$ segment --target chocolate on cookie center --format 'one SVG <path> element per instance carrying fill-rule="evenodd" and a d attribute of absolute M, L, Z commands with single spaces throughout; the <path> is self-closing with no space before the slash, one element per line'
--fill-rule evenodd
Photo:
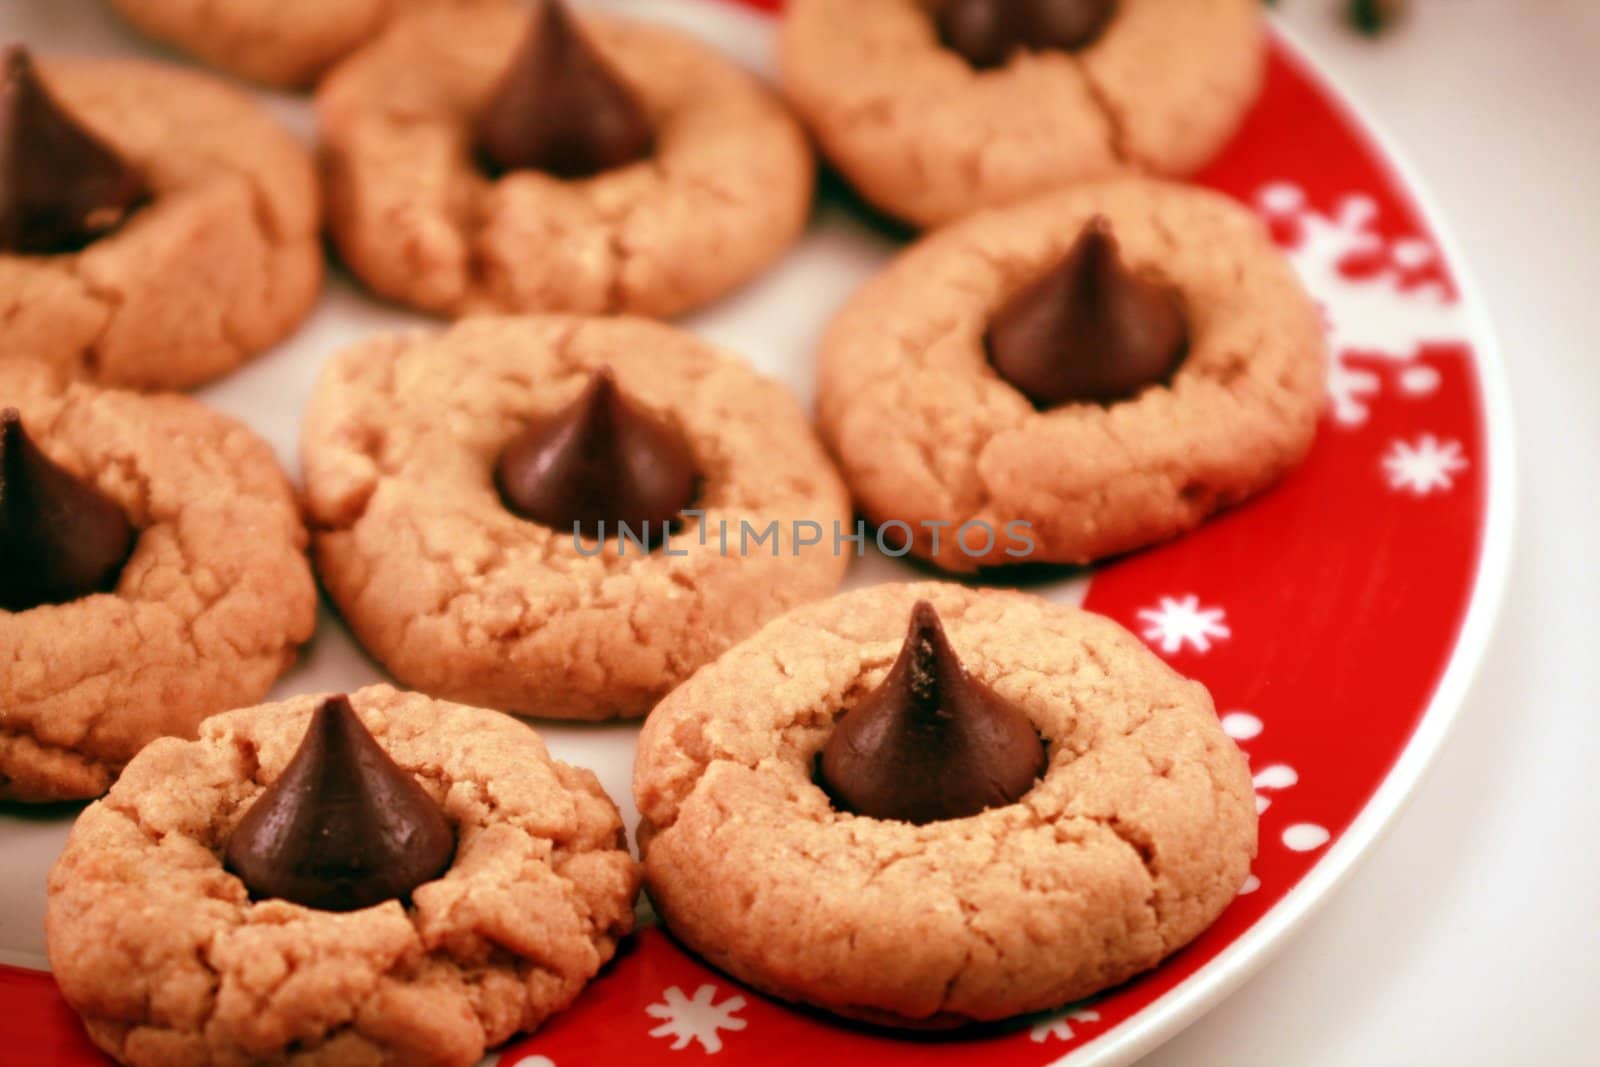
<path fill-rule="evenodd" d="M 505 507 L 526 519 L 595 539 L 636 533 L 650 548 L 661 541 L 696 497 L 698 478 L 691 446 L 680 432 L 642 412 L 622 393 L 610 368 L 598 370 L 574 403 L 552 415 L 532 420 L 501 452 L 495 465 L 495 480 Z"/>
<path fill-rule="evenodd" d="M 1025 712 L 975 677 L 962 664 L 932 603 L 922 599 L 913 607 L 907 637 L 884 681 L 838 721 L 819 758 L 819 782 L 840 809 L 875 818 L 922 824 L 974 815 L 986 809 L 1014 803 L 1029 791 L 1046 766 L 1044 743 Z"/>
<path fill-rule="evenodd" d="M 149 197 L 149 188 L 140 173 L 58 101 L 41 79 L 26 48 L 16 44 L 0 52 L 0 253 L 53 254 L 76 251 L 119 227 L 135 209 Z"/>
<path fill-rule="evenodd" d="M 979 70 L 1001 66 L 1019 49 L 1075 52 L 1091 44 L 1103 33 L 1115 12 L 1116 0 L 937 0 L 933 14 L 941 41 Z"/>
<path fill-rule="evenodd" d="M 1111 403 L 1132 397 L 1148 386 L 1169 380 L 1188 350 L 1188 323 L 1182 303 L 1174 288 L 1130 269 L 1124 261 L 1108 220 L 1098 215 L 1085 226 L 1064 258 L 1051 270 L 1018 292 L 995 313 L 985 338 L 988 359 L 998 374 L 1042 409 L 1075 402 Z"/>
<path fill-rule="evenodd" d="M 583 178 L 647 158 L 654 150 L 655 134 L 648 116 L 635 95 L 586 38 L 562 0 L 540 0 L 527 33 L 478 120 L 476 135 L 479 153 L 490 170 L 500 172 L 534 168 L 565 178 Z"/>
<path fill-rule="evenodd" d="M 326 911 L 356 911 L 393 899 L 405 901 L 417 887 L 440 876 L 451 865 L 456 845 L 454 828 L 438 805 L 407 771 L 397 765 L 366 728 L 345 695 L 330 698 L 315 710 L 301 744 L 281 774 L 245 813 L 225 844 L 226 866 L 243 881 L 254 899 L 279 898 Z"/>
<path fill-rule="evenodd" d="M 51 460 L 28 435 L 17 408 L 0 411 L 0 610 L 16 612 L 47 604 L 59 604 L 113 588 L 136 543 L 137 532 L 122 508 L 93 485 Z"/>

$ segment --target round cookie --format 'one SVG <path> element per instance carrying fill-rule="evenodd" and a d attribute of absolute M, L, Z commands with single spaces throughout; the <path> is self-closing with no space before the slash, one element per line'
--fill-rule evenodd
<path fill-rule="evenodd" d="M 0 364 L 0 406 L 18 408 L 38 445 L 53 459 L 121 505 L 138 531 L 137 543 L 112 592 L 0 615 L 0 800 L 47 801 L 88 798 L 103 794 L 124 764 L 152 739 L 166 735 L 192 736 L 200 720 L 216 710 L 261 699 L 313 631 L 317 594 L 304 553 L 307 537 L 291 490 L 268 445 L 241 424 L 183 397 L 135 395 L 74 384 L 63 387 L 40 364 Z"/>
<path fill-rule="evenodd" d="M 639 878 L 617 810 L 592 773 L 553 761 L 535 732 L 507 716 L 374 686 L 352 695 L 351 703 L 387 753 L 439 803 L 457 835 L 456 854 L 446 874 L 415 889 L 409 908 L 394 900 L 353 912 L 322 911 L 275 899 L 254 901 L 221 859 L 229 833 L 292 756 L 319 701 L 309 696 L 215 716 L 202 725 L 199 741 L 160 740 L 141 752 L 106 798 L 83 812 L 49 878 L 46 930 L 54 977 L 97 1045 L 125 1064 L 220 1063 L 381 1063 L 476 1064 L 486 1048 L 537 1025 L 572 1001 L 631 929 Z"/>
<path fill-rule="evenodd" d="M 45 84 L 70 112 L 138 169 L 151 189 L 151 198 L 119 228 L 76 253 L 51 255 L 0 254 L 0 353 L 24 353 L 105 384 L 145 389 L 185 389 L 220 376 L 287 336 L 309 312 L 320 289 L 322 266 L 315 173 L 309 155 L 249 97 L 203 74 L 138 61 L 75 59 L 41 63 Z"/>
<path fill-rule="evenodd" d="M 920 226 L 935 226 L 983 207 L 1005 204 L 1063 185 L 1133 171 L 1180 177 L 1197 171 L 1227 143 L 1260 90 L 1264 68 L 1264 36 L 1257 0 L 1118 0 L 1109 23 L 1096 39 L 1077 52 L 1019 50 L 1001 67 L 977 71 L 959 54 L 941 45 L 929 3 L 922 0 L 789 0 L 781 29 L 779 56 L 783 88 L 831 161 L 863 196 L 884 211 Z"/>
<path fill-rule="evenodd" d="M 483 0 L 182 0 L 111 0 L 112 5 L 142 33 L 192 54 L 211 65 L 271 86 L 297 89 L 312 84 L 330 65 L 378 33 L 396 14 L 426 6 L 459 6 Z"/>
<path fill-rule="evenodd" d="M 898 519 L 913 529 L 912 552 L 952 572 L 1021 562 L 1084 563 L 1172 538 L 1271 484 L 1303 459 L 1313 439 L 1324 392 L 1324 340 L 1318 311 L 1259 220 L 1221 194 L 1144 178 L 1078 186 L 1016 207 L 986 212 L 922 239 L 858 292 L 830 326 L 819 354 L 819 430 L 835 454 L 862 510 L 876 524 Z M 1114 404 L 1071 403 L 1041 411 L 994 371 L 984 349 L 989 322 L 1008 299 L 1057 263 L 1096 215 L 1108 221 L 1130 267 L 1174 286 L 1187 317 L 1188 352 L 1171 379 Z M 963 549 L 952 535 L 974 520 L 998 532 L 1017 522 L 1029 522 L 1026 541 L 971 531 Z"/>
<path fill-rule="evenodd" d="M 815 164 L 799 126 L 763 86 L 706 45 L 659 25 L 600 17 L 583 18 L 583 33 L 634 92 L 656 129 L 656 149 L 652 157 L 581 180 L 565 180 L 533 170 L 514 170 L 495 180 L 480 170 L 473 149 L 473 126 L 526 32 L 529 15 L 513 7 L 425 13 L 404 19 L 332 72 L 316 94 L 326 156 L 330 223 L 342 256 L 358 276 L 381 296 L 439 314 L 502 311 L 624 312 L 667 317 L 706 303 L 756 275 L 795 241 L 808 218 Z"/>
<path fill-rule="evenodd" d="M 675 935 L 719 968 L 771 994 L 891 1026 L 945 1026 L 1058 1007 L 1145 971 L 1192 939 L 1227 906 L 1246 877 L 1257 839 L 1253 792 L 1245 759 L 1221 730 L 1205 687 L 1180 677 L 1112 621 L 1022 594 L 928 583 L 877 586 L 792 611 L 705 668 L 664 700 L 643 728 L 634 775 L 646 884 L 656 910 Z M 840 714 L 879 683 L 895 658 L 913 603 L 933 602 L 962 661 L 975 677 L 1024 710 L 1047 744 L 1048 768 L 1022 800 L 972 816 L 918 825 L 838 812 L 815 780 L 817 760 Z"/>
<path fill-rule="evenodd" d="M 778 612 L 834 590 L 849 558 L 833 549 L 834 524 L 851 522 L 847 494 L 799 408 L 787 391 L 692 335 L 645 320 L 550 317 L 468 319 L 442 334 L 380 337 L 358 344 L 331 360 L 311 402 L 303 435 L 306 494 L 322 583 L 366 648 L 406 685 L 445 697 L 540 717 L 588 719 L 642 716 L 679 681 Z M 698 510 L 670 540 L 650 554 L 614 538 L 600 544 L 516 516 L 504 506 L 493 479 L 496 458 L 528 419 L 568 408 L 600 367 L 610 367 L 623 394 L 685 436 L 699 475 Z"/>

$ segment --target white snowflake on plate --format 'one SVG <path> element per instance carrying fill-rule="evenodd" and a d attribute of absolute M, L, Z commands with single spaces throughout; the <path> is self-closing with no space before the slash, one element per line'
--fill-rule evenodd
<path fill-rule="evenodd" d="M 1460 442 L 1455 440 L 1441 441 L 1432 434 L 1422 434 L 1414 443 L 1401 440 L 1393 440 L 1381 461 L 1391 489 L 1409 492 L 1418 497 L 1452 489 L 1455 475 L 1469 466 Z"/>
<path fill-rule="evenodd" d="M 1100 1021 L 1100 1013 L 1091 1009 L 1069 1007 L 1060 1012 L 1045 1018 L 1033 1025 L 1030 1030 L 1030 1040 L 1035 1043 L 1044 1043 L 1051 1039 L 1063 1041 L 1071 1040 L 1075 1035 L 1071 1023 L 1087 1023 Z"/>
<path fill-rule="evenodd" d="M 1140 609 L 1137 616 L 1147 624 L 1141 632 L 1146 639 L 1158 643 L 1161 651 L 1168 654 L 1176 653 L 1188 645 L 1203 653 L 1210 650 L 1213 639 L 1222 640 L 1231 636 L 1231 630 L 1225 622 L 1225 611 L 1220 608 L 1202 608 L 1198 597 L 1192 594 L 1180 598 L 1162 597 L 1157 608 Z"/>
<path fill-rule="evenodd" d="M 1263 215 L 1292 222 L 1297 242 L 1284 251 L 1323 310 L 1331 357 L 1327 384 L 1336 420 L 1347 427 L 1363 424 L 1369 416 L 1368 401 L 1382 387 L 1380 376 L 1349 361 L 1354 354 L 1386 360 L 1403 367 L 1400 384 L 1407 395 L 1426 395 L 1437 389 L 1441 377 L 1434 370 L 1416 362 L 1425 345 L 1459 342 L 1467 335 L 1459 306 L 1438 283 L 1407 284 L 1406 276 L 1428 265 L 1435 257 L 1430 243 L 1414 236 L 1388 242 L 1372 228 L 1379 212 L 1376 202 L 1364 194 L 1343 197 L 1333 215 L 1324 215 L 1306 205 L 1304 191 L 1297 185 L 1281 181 L 1262 188 L 1256 198 Z M 1351 257 L 1383 253 L 1386 265 L 1375 272 L 1356 279 L 1346 276 L 1341 266 Z"/>
<path fill-rule="evenodd" d="M 1298 783 L 1298 773 L 1291 767 L 1282 763 L 1270 765 L 1253 774 L 1253 784 L 1256 800 L 1256 809 L 1258 814 L 1265 812 L 1271 806 L 1271 799 L 1265 793 L 1289 788 Z"/>
<path fill-rule="evenodd" d="M 1291 788 L 1299 782 L 1299 775 L 1292 766 L 1274 762 L 1251 774 L 1258 816 L 1271 807 L 1272 799 L 1268 794 Z M 1282 843 L 1293 852 L 1309 852 L 1321 847 L 1331 839 L 1330 831 L 1318 824 L 1298 823 L 1285 828 L 1280 836 Z M 1259 717 L 1248 712 L 1236 710 L 1222 715 L 1219 720 L 1224 732 L 1237 743 L 1253 740 L 1263 732 L 1264 725 Z M 1256 892 L 1262 886 L 1259 878 L 1251 872 L 1238 891 L 1241 896 Z"/>
<path fill-rule="evenodd" d="M 736 995 L 715 1004 L 717 989 L 713 984 L 704 984 L 698 987 L 692 998 L 687 997 L 679 987 L 673 986 L 663 991 L 663 1002 L 649 1005 L 644 1009 L 648 1015 L 666 1021 L 648 1032 L 651 1037 L 673 1038 L 672 1050 L 679 1052 L 697 1040 L 707 1053 L 715 1054 L 723 1048 L 720 1031 L 740 1031 L 746 1029 L 747 1021 L 734 1015 L 746 1004 L 745 997 Z"/>

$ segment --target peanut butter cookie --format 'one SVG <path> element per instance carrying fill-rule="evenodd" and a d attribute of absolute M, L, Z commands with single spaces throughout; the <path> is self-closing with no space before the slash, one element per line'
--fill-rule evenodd
<path fill-rule="evenodd" d="M 23 52 L 7 52 L 0 95 L 11 118 L 0 125 L 10 172 L 0 203 L 0 354 L 41 360 L 103 384 L 144 389 L 186 389 L 218 377 L 286 337 L 310 311 L 319 292 L 323 270 L 317 189 L 310 155 L 251 98 L 205 74 L 144 62 L 102 59 L 52 59 L 35 67 Z"/>
<path fill-rule="evenodd" d="M 1311 445 L 1324 394 L 1325 346 L 1318 310 L 1261 223 L 1246 209 L 1216 193 L 1145 178 L 1079 186 L 1017 207 L 987 211 L 922 239 L 852 297 L 824 337 L 819 360 L 818 420 L 862 511 L 875 523 L 899 523 L 912 535 L 911 552 L 953 572 L 1026 562 L 1081 564 L 1169 539 L 1270 485 L 1300 462 Z"/>
<path fill-rule="evenodd" d="M 690 334 L 644 320 L 551 317 L 471 318 L 440 334 L 378 337 L 359 344 L 330 360 L 307 415 L 302 450 L 319 575 L 365 648 L 406 684 L 444 697 L 539 717 L 590 719 L 641 716 L 675 684 L 776 613 L 834 590 L 850 558 L 832 550 L 830 534 L 850 517 L 846 492 L 798 406 L 785 389 Z"/>
<path fill-rule="evenodd" d="M 699 672 L 662 702 L 643 729 L 634 779 L 647 887 L 657 912 L 674 934 L 710 962 L 765 992 L 848 1016 L 896 1026 L 947 1026 L 1047 1009 L 1088 996 L 1154 966 L 1200 933 L 1228 905 L 1245 879 L 1256 847 L 1256 815 L 1246 759 L 1221 729 L 1205 688 L 1182 678 L 1111 621 L 1023 594 L 927 583 L 877 586 L 791 611 Z M 945 703 L 938 718 L 921 723 L 923 740 L 936 742 L 950 727 L 950 702 L 981 698 L 1019 709 L 1046 745 L 1043 772 L 1015 798 L 960 816 L 923 810 L 885 818 L 844 809 L 838 777 L 872 772 L 832 764 L 832 739 L 856 714 L 877 712 L 909 661 L 912 703 Z M 923 788 L 881 743 L 881 723 L 848 742 L 878 760 L 883 789 L 948 802 L 951 789 Z M 979 730 L 944 759 L 993 771 L 1019 753 L 1016 738 Z M 945 629 L 927 632 L 926 619 L 937 617 Z"/>
<path fill-rule="evenodd" d="M 261 699 L 312 633 L 317 596 L 305 553 L 306 535 L 289 485 L 268 445 L 240 423 L 179 396 L 145 396 L 59 382 L 42 363 L 0 364 L 0 584 L 0 800 L 51 801 L 99 796 L 143 745 L 163 735 L 192 736 L 201 719 L 217 710 Z"/>
<path fill-rule="evenodd" d="M 143 750 L 109 794 L 81 814 L 49 879 L 46 925 L 51 964 L 62 991 L 97 1045 L 125 1064 L 224 1063 L 360 1064 L 417 1063 L 469 1066 L 518 1030 L 531 1030 L 574 999 L 631 929 L 640 873 L 626 846 L 620 815 L 592 773 L 554 761 L 534 731 L 507 716 L 374 686 L 351 695 L 347 703 L 369 734 L 361 760 L 384 762 L 442 816 L 455 848 L 444 870 L 400 898 L 338 912 L 252 892 L 233 870 L 235 832 L 306 751 L 305 739 L 327 702 L 310 696 L 214 716 L 194 741 L 163 739 Z"/>
<path fill-rule="evenodd" d="M 323 136 L 331 226 L 341 255 L 358 277 L 381 296 L 437 314 L 457 316 L 473 312 L 628 312 L 665 318 L 709 302 L 762 271 L 797 239 L 808 217 L 815 170 L 804 134 L 778 101 L 749 75 L 707 46 L 661 25 L 595 16 L 578 20 L 544 0 L 531 19 L 519 5 L 421 13 L 403 19 L 332 72 L 316 95 Z"/>
<path fill-rule="evenodd" d="M 779 56 L 784 90 L 836 167 L 872 204 L 919 226 L 934 226 L 980 208 L 1008 203 L 1067 184 L 1132 172 L 1181 177 L 1197 171 L 1225 145 L 1259 92 L 1264 68 L 1264 37 L 1258 0 L 1127 0 L 1049 4 L 1016 0 L 788 0 L 782 25 Z M 1084 7 L 1103 9 L 1079 15 L 1083 31 L 1058 40 L 1033 39 L 1032 27 L 993 26 L 1047 7 L 1056 19 Z"/>

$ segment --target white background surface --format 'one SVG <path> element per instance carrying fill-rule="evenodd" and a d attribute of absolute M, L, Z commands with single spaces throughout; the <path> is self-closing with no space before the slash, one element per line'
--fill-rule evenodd
<path fill-rule="evenodd" d="M 1352 878 L 1279 956 L 1229 1000 L 1145 1061 L 1151 1067 L 1187 1065 L 1592 1064 L 1600 1061 L 1592 1028 L 1600 1003 L 1600 506 L 1600 3 L 1593 0 L 1412 0 L 1408 22 L 1375 45 L 1345 32 L 1336 20 L 1337 0 L 1281 0 L 1279 9 L 1316 58 L 1390 135 L 1418 172 L 1487 297 L 1511 380 L 1517 421 L 1520 493 L 1516 556 L 1498 631 L 1455 731 L 1409 807 Z"/>
<path fill-rule="evenodd" d="M 1419 172 L 1486 293 L 1512 378 L 1521 457 L 1518 550 L 1500 628 L 1456 731 L 1406 814 L 1352 879 L 1282 954 L 1221 1007 L 1151 1057 L 1150 1064 L 1592 1064 L 1598 1055 L 1578 1027 L 1600 1006 L 1600 745 L 1596 741 L 1600 696 L 1600 562 L 1600 119 L 1600 0 L 1413 0 L 1410 21 L 1376 45 L 1346 33 L 1334 16 L 1340 0 L 1282 0 L 1281 10 L 1314 55 L 1388 131 Z M 121 52 L 128 44 L 89 0 L 0 0 L 0 40 L 25 26 L 39 43 Z M 784 337 L 784 349 L 810 346 L 813 323 L 769 320 L 792 284 L 815 289 L 803 247 L 800 262 L 696 324 L 705 334 L 730 341 L 752 329 L 752 312 L 762 306 L 764 332 Z M 265 369 L 249 368 L 206 395 L 218 407 L 252 407 L 252 421 L 279 443 L 289 462 L 303 391 L 263 389 Z M 397 313 L 344 314 L 364 306 L 346 285 L 336 285 L 319 316 L 315 348 L 406 317 Z M 322 640 L 296 674 L 296 691 L 336 684 L 334 667 L 349 650 Z M 36 926 L 35 916 L 7 907 L 0 936 Z M 794 370 L 784 351 L 750 351 L 757 363 Z M 856 279 L 856 271 L 835 275 L 828 298 L 842 297 Z M 39 849 L 54 849 L 59 830 L 34 824 Z M 625 738 L 589 734 L 583 746 L 621 744 Z M 625 803 L 626 775 L 605 784 Z M 851 248 L 864 272 L 876 250 Z M 830 259 L 851 237 L 832 232 Z M 650 0 L 622 0 L 614 6 L 646 8 Z"/>

